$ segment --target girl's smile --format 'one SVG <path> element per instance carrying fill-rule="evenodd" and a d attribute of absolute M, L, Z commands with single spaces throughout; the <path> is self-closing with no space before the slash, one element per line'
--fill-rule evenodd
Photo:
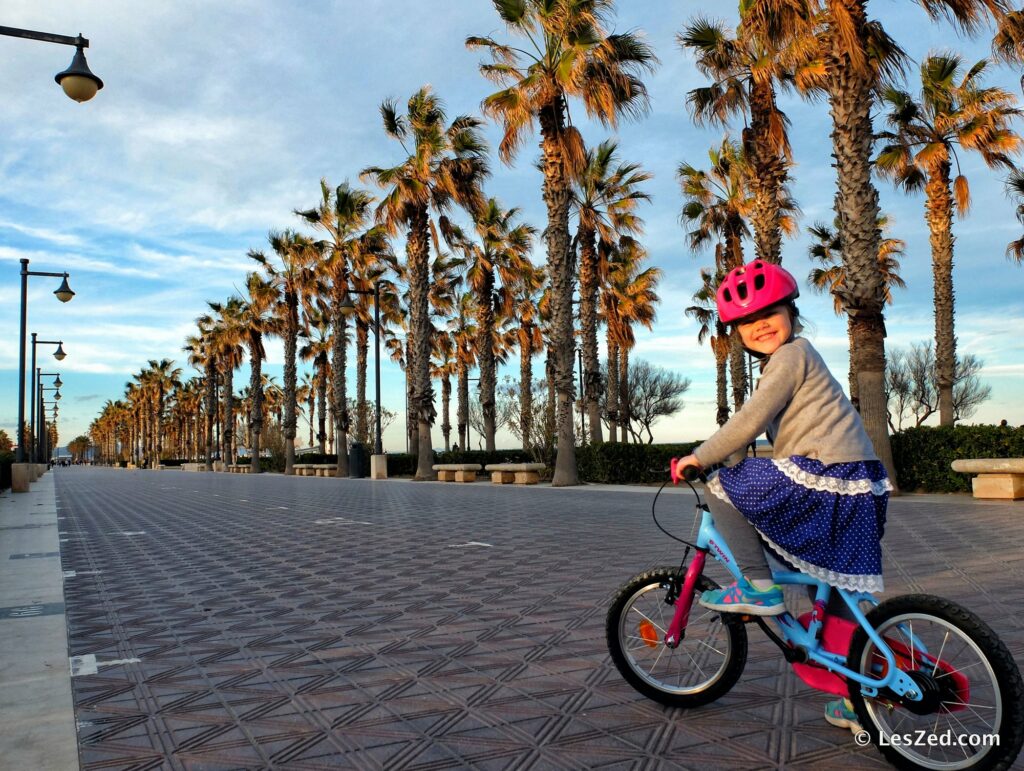
<path fill-rule="evenodd" d="M 770 355 L 774 352 L 789 339 L 792 333 L 792 324 L 789 312 L 784 308 L 775 306 L 738 323 L 738 328 L 741 339 L 745 347 L 761 354 Z"/>

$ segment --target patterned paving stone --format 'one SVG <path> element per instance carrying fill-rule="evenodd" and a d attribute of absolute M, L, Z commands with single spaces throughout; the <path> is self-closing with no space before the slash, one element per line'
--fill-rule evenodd
<path fill-rule="evenodd" d="M 823 698 L 796 678 L 755 628 L 745 674 L 733 691 L 701 710 L 679 711 L 648 701 L 623 682 L 607 657 L 603 626 L 609 599 L 620 584 L 644 568 L 677 562 L 680 555 L 650 521 L 650 496 L 637 493 L 347 480 L 72 468 L 56 472 L 62 531 L 62 568 L 76 573 L 64 584 L 71 656 L 95 656 L 96 672 L 72 680 L 83 769 L 674 769 L 886 768 L 877 752 L 855 747 L 849 733 L 821 720 Z M 1024 660 L 1024 507 L 1020 504 L 980 504 L 959 496 L 912 496 L 892 501 L 885 553 L 888 595 L 912 590 L 939 593 L 971 606 L 999 632 L 1019 661 Z M 692 508 L 688 497 L 663 497 L 658 510 L 688 532 Z"/>

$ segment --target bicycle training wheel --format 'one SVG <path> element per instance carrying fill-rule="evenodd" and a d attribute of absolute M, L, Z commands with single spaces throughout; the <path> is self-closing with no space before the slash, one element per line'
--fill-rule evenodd
<path fill-rule="evenodd" d="M 868 619 L 895 656 L 898 667 L 919 684 L 923 698 L 917 702 L 903 701 L 883 691 L 874 699 L 865 698 L 852 683 L 850 698 L 860 722 L 872 742 L 889 761 L 898 768 L 949 771 L 960 769 L 1008 769 L 1024 744 L 1024 684 L 1012 656 L 997 635 L 973 613 L 952 602 L 935 596 L 921 594 L 898 597 L 882 603 L 866 615 Z M 861 627 L 853 634 L 848 659 L 849 668 L 878 677 L 884 675 L 888 663 Z"/>
<path fill-rule="evenodd" d="M 743 672 L 747 655 L 747 634 L 742 623 L 725 623 L 721 614 L 699 606 L 695 598 L 683 640 L 675 649 L 665 646 L 664 638 L 674 613 L 674 605 L 666 604 L 667 588 L 679 573 L 676 569 L 666 567 L 648 571 L 631 579 L 617 593 L 608 612 L 606 626 L 608 645 L 612 660 L 626 681 L 645 696 L 666 705 L 688 708 L 710 703 L 730 690 Z M 721 587 L 703 575 L 699 580 L 696 593 Z"/>

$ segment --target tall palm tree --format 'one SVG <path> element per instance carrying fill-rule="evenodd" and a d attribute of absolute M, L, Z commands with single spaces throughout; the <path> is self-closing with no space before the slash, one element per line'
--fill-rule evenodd
<path fill-rule="evenodd" d="M 750 209 L 755 257 L 775 263 L 781 262 L 782 214 L 779 203 L 784 199 L 791 156 L 788 134 L 789 120 L 777 105 L 776 88 L 791 81 L 791 57 L 784 54 L 783 49 L 795 41 L 784 33 L 810 22 L 813 3 L 803 0 L 796 2 L 778 3 L 770 28 L 740 27 L 734 35 L 723 23 L 700 18 L 694 20 L 677 38 L 680 47 L 695 54 L 697 69 L 712 80 L 711 85 L 690 90 L 687 101 L 691 112 L 698 123 L 727 126 L 729 120 L 738 115 L 751 117 L 742 134 L 743 151 L 752 169 L 750 181 L 752 203 Z"/>
<path fill-rule="evenodd" d="M 264 421 L 264 396 L 262 364 L 266 357 L 263 339 L 265 334 L 275 334 L 278 330 L 277 320 L 273 317 L 273 310 L 278 298 L 276 288 L 256 272 L 248 272 L 246 279 L 246 295 L 242 301 L 241 322 L 246 345 L 249 351 L 250 371 L 249 393 L 250 397 L 248 417 L 249 445 L 251 461 L 250 473 L 261 473 L 260 455 Z"/>
<path fill-rule="evenodd" d="M 541 268 L 534 267 L 522 271 L 517 277 L 512 289 L 514 297 L 514 317 L 519 322 L 515 334 L 520 356 L 519 396 L 520 402 L 520 434 L 524 451 L 531 449 L 531 438 L 534 434 L 533 417 L 533 381 L 532 364 L 534 355 L 544 349 L 544 340 L 541 329 L 538 301 L 545 282 L 545 272 Z"/>
<path fill-rule="evenodd" d="M 205 418 L 204 437 L 205 471 L 213 471 L 213 448 L 214 438 L 213 429 L 216 411 L 215 407 L 217 372 L 216 350 L 212 343 L 210 324 L 205 321 L 206 315 L 197 318 L 198 334 L 187 337 L 185 346 L 183 350 L 189 354 L 189 364 L 202 370 L 203 374 L 205 397 Z"/>
<path fill-rule="evenodd" d="M 308 292 L 313 280 L 313 268 L 319 256 L 319 251 L 311 240 L 292 231 L 286 230 L 282 232 L 271 232 L 269 236 L 270 245 L 278 260 L 277 265 L 260 251 L 251 250 L 248 256 L 261 265 L 269 282 L 277 292 L 278 300 L 275 306 L 275 314 L 280 323 L 281 335 L 284 342 L 284 379 L 285 401 L 284 407 L 285 475 L 294 475 L 297 401 L 296 397 L 297 381 L 296 358 L 300 305 L 308 302 Z"/>
<path fill-rule="evenodd" d="M 628 441 L 630 410 L 628 381 L 629 365 L 629 353 L 635 344 L 634 326 L 638 324 L 650 330 L 656 317 L 655 305 L 660 301 L 655 291 L 662 274 L 659 268 L 641 268 L 647 254 L 639 243 L 631 239 L 622 239 L 616 252 L 610 257 L 608 280 L 602 300 L 609 331 L 609 339 L 613 339 L 617 352 L 618 378 L 617 399 L 618 421 L 622 442 Z M 617 374 L 611 368 L 612 357 L 609 353 L 609 380 Z"/>
<path fill-rule="evenodd" d="M 810 258 L 823 266 L 812 269 L 808 276 L 808 283 L 816 292 L 830 291 L 834 299 L 834 309 L 837 315 L 843 315 L 844 309 L 837 290 L 842 290 L 847 279 L 842 257 L 842 243 L 837 220 L 831 228 L 823 223 L 816 223 L 808 228 L 808 232 L 815 240 L 809 250 Z M 905 288 L 905 283 L 898 273 L 900 264 L 897 258 L 903 255 L 906 242 L 893 238 L 883 238 L 880 242 L 878 267 L 884 278 L 883 284 L 887 304 L 893 303 L 892 287 Z M 847 327 L 850 352 L 848 381 L 851 403 L 859 405 L 858 381 L 852 363 L 859 358 L 856 352 L 858 341 L 853 331 L 852 318 L 847 316 Z M 889 220 L 883 214 L 878 225 L 882 231 L 888 230 Z"/>
<path fill-rule="evenodd" d="M 922 90 L 919 102 L 908 92 L 890 86 L 883 91 L 883 101 L 889 109 L 887 121 L 893 130 L 880 134 L 888 143 L 880 153 L 875 167 L 907 192 L 924 189 L 926 218 L 930 235 L 934 288 L 935 338 L 935 368 L 941 426 L 954 424 L 953 385 L 956 359 L 954 322 L 953 269 L 954 237 L 952 231 L 954 204 L 961 217 L 967 213 L 970 201 L 968 180 L 960 170 L 956 147 L 977 152 L 990 168 L 1014 169 L 1010 155 L 1018 150 L 1021 140 L 1009 124 L 1019 113 L 1014 96 L 999 87 L 984 87 L 980 82 L 988 62 L 982 59 L 964 72 L 962 59 L 953 53 L 928 56 L 921 65 Z M 952 178 L 954 163 L 958 176 Z"/>
<path fill-rule="evenodd" d="M 602 383 L 597 337 L 597 315 L 598 291 L 607 271 L 606 257 L 622 236 L 633 236 L 642 232 L 642 221 L 636 214 L 637 203 L 650 200 L 649 195 L 638 188 L 653 177 L 637 164 L 618 162 L 616 142 L 606 141 L 586 151 L 584 164 L 575 178 L 574 203 L 579 222 L 576 240 L 579 251 L 579 313 L 584 375 L 584 392 L 581 396 L 585 403 L 590 427 L 590 441 L 595 444 L 602 441 L 600 402 Z"/>
<path fill-rule="evenodd" d="M 479 241 L 464 237 L 460 238 L 459 247 L 467 261 L 466 278 L 476 297 L 480 404 L 483 421 L 485 447 L 488 452 L 495 452 L 496 416 L 496 349 L 500 347 L 497 333 L 496 314 L 510 309 L 496 307 L 511 304 L 513 295 L 498 288 L 510 287 L 524 270 L 532 270 L 529 254 L 536 231 L 531 225 L 516 222 L 521 210 L 517 208 L 505 209 L 492 197 L 474 219 L 474 227 Z"/>
<path fill-rule="evenodd" d="M 607 33 L 614 7 L 614 0 L 493 0 L 496 11 L 511 32 L 527 39 L 529 44 L 520 48 L 500 43 L 492 37 L 468 37 L 467 47 L 487 49 L 493 61 L 480 66 L 483 76 L 506 87 L 483 100 L 484 113 L 502 124 L 504 133 L 499 149 L 500 159 L 509 164 L 537 121 L 541 136 L 543 193 L 548 219 L 545 235 L 552 297 L 554 386 L 558 401 L 558 449 L 552 484 L 556 486 L 577 484 L 573 414 L 574 389 L 573 272 L 568 222 L 572 176 L 584 163 L 584 143 L 569 114 L 569 98 L 581 99 L 587 114 L 612 127 L 622 115 L 637 116 L 647 111 L 647 91 L 639 75 L 657 62 L 650 48 L 635 33 Z"/>
<path fill-rule="evenodd" d="M 454 204 L 473 212 L 480 211 L 483 201 L 479 186 L 488 173 L 485 147 L 480 130 L 480 120 L 469 116 L 459 116 L 447 125 L 443 105 L 428 87 L 423 87 L 409 100 L 406 115 L 400 115 L 393 101 L 384 101 L 380 109 L 386 134 L 399 142 L 406 156 L 398 165 L 391 167 L 369 167 L 362 172 L 362 179 L 370 179 L 386 191 L 377 211 L 378 221 L 392 233 L 405 228 L 410 308 L 409 329 L 412 340 L 410 368 L 412 389 L 411 407 L 415 417 L 418 438 L 416 479 L 435 479 L 430 431 L 436 413 L 430 371 L 429 307 L 430 273 L 430 241 L 433 230 L 436 252 L 441 251 L 430 215 L 437 214 L 440 231 L 448 233 L 447 213 Z"/>
<path fill-rule="evenodd" d="M 720 266 L 713 271 L 703 267 L 700 272 L 702 283 L 700 288 L 694 295 L 695 305 L 686 308 L 685 313 L 699 323 L 698 344 L 708 340 L 716 363 L 716 401 L 717 405 L 716 422 L 720 427 L 728 420 L 730 413 L 727 390 L 727 363 L 731 346 L 727 327 L 718 316 L 716 298 L 717 289 L 725 274 Z M 721 245 L 717 251 L 722 252 Z"/>
<path fill-rule="evenodd" d="M 877 266 L 880 238 L 878 193 L 871 179 L 874 132 L 871 113 L 882 70 L 878 59 L 872 59 L 871 52 L 878 49 L 878 27 L 867 16 L 867 0 L 826 0 L 820 19 L 823 27 L 818 39 L 833 126 L 832 137 L 837 179 L 836 207 L 844 246 L 843 257 L 849 280 L 840 297 L 853 321 L 854 333 L 860 342 L 856 366 L 861 418 L 876 451 L 895 483 L 896 477 L 888 435 L 887 408 L 884 386 L 885 357 L 884 288 Z M 999 19 L 1010 9 L 1007 0 L 916 0 L 933 19 L 944 16 L 971 33 L 988 15 Z M 782 0 L 763 0 L 753 3 L 743 22 L 761 30 L 772 24 Z M 805 29 L 795 34 L 810 34 Z"/>
<path fill-rule="evenodd" d="M 233 372 L 241 365 L 243 356 L 242 344 L 245 335 L 243 315 L 244 303 L 242 299 L 233 295 L 225 303 L 208 302 L 209 308 L 217 315 L 205 317 L 204 322 L 210 327 L 211 343 L 216 351 L 218 364 L 222 382 L 221 455 L 223 462 L 230 464 L 235 463 L 235 409 L 233 387 Z"/>
<path fill-rule="evenodd" d="M 474 320 L 477 316 L 475 307 L 476 299 L 472 293 L 464 292 L 457 300 L 455 309 L 448 320 L 448 332 L 453 342 L 457 405 L 456 416 L 459 447 L 467 451 L 467 430 L 469 418 L 469 394 L 468 383 L 469 372 L 477 363 L 477 349 L 479 338 Z"/>
<path fill-rule="evenodd" d="M 753 198 L 749 187 L 750 176 L 739 144 L 725 138 L 719 147 L 709 150 L 709 167 L 707 171 L 695 167 L 685 162 L 681 163 L 677 171 L 684 199 L 681 220 L 693 227 L 687 234 L 691 250 L 696 252 L 711 244 L 720 242 L 724 245 L 722 269 L 727 272 L 744 264 L 742 239 L 750 235 L 747 221 L 753 209 Z M 745 400 L 748 387 L 744 353 L 738 335 L 734 332 L 732 336 L 730 359 L 730 376 L 732 383 L 734 408 L 738 411 Z"/>
<path fill-rule="evenodd" d="M 162 429 L 164 417 L 165 399 L 170 391 L 181 386 L 180 378 L 182 371 L 180 367 L 174 367 L 174 361 L 167 359 L 149 360 L 149 381 L 155 393 L 155 413 L 154 420 L 156 432 L 153 461 L 153 469 L 159 466 L 163 450 L 163 433 Z"/>
<path fill-rule="evenodd" d="M 1016 202 L 1016 216 L 1019 222 L 1024 226 L 1024 172 L 1015 169 L 1009 174 L 1005 184 L 1006 193 Z M 1024 263 L 1024 236 L 1009 243 L 1005 252 L 1008 259 L 1012 259 L 1018 264 Z"/>
<path fill-rule="evenodd" d="M 327 439 L 327 399 L 328 383 L 332 376 L 331 363 L 332 338 L 326 308 L 306 316 L 307 342 L 299 348 L 299 357 L 304 361 L 313 363 L 312 385 L 316 392 L 318 416 L 316 438 L 319 453 L 323 455 L 326 451 L 325 443 Z M 340 405 L 334 405 L 334 411 L 345 408 Z M 339 452 L 339 464 L 343 453 Z"/>

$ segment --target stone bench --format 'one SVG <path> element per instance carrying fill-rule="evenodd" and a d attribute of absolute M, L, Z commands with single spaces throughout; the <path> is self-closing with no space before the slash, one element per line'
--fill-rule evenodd
<path fill-rule="evenodd" d="M 294 464 L 293 467 L 296 476 L 320 476 L 325 477 L 334 475 L 330 472 L 336 471 L 338 464 Z"/>
<path fill-rule="evenodd" d="M 519 484 L 530 485 L 539 483 L 539 473 L 547 467 L 542 463 L 504 463 L 502 464 L 488 464 L 485 469 L 492 474 L 492 484 Z"/>
<path fill-rule="evenodd" d="M 250 465 L 246 464 L 229 464 L 227 467 L 228 472 L 233 473 L 250 473 Z"/>
<path fill-rule="evenodd" d="M 432 466 L 433 470 L 438 472 L 438 480 L 444 482 L 452 482 L 471 483 L 476 481 L 476 475 L 482 468 L 481 464 L 466 463 L 464 464 L 438 464 Z"/>
<path fill-rule="evenodd" d="M 992 459 L 957 459 L 951 464 L 954 471 L 977 475 L 972 481 L 973 497 L 978 498 L 1015 500 L 1024 498 L 1024 458 L 994 458 Z"/>

